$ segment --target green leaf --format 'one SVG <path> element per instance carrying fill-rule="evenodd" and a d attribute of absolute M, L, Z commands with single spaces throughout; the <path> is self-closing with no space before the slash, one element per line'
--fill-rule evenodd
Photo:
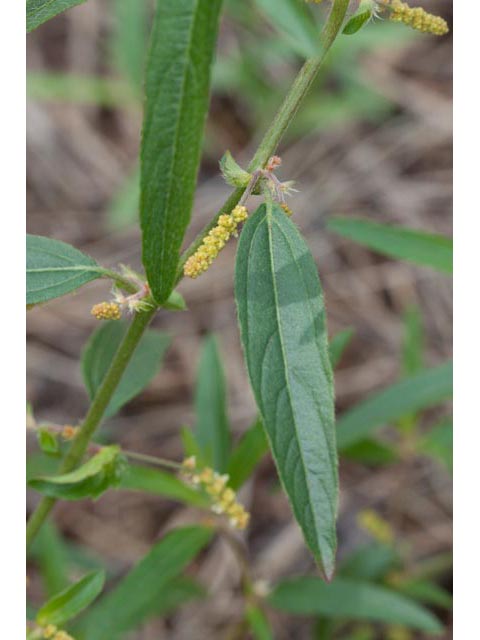
<path fill-rule="evenodd" d="M 27 250 L 27 263 L 26 304 L 35 304 L 45 302 L 51 299 L 59 297 L 71 292 L 89 282 L 103 276 L 105 272 L 93 259 L 71 246 L 63 242 L 45 237 L 27 234 L 26 246 Z"/>
<path fill-rule="evenodd" d="M 176 311 L 183 311 L 187 309 L 187 306 L 185 300 L 181 294 L 177 291 L 172 291 L 166 302 L 163 304 L 163 308 Z"/>
<path fill-rule="evenodd" d="M 113 8 L 115 19 L 115 28 L 112 41 L 112 52 L 116 66 L 128 79 L 134 88 L 140 93 L 142 83 L 146 49 L 148 4 L 145 0 L 115 0 Z"/>
<path fill-rule="evenodd" d="M 204 342 L 198 371 L 195 398 L 195 405 L 197 418 L 194 432 L 196 440 L 208 465 L 214 467 L 217 471 L 222 472 L 226 469 L 230 448 L 230 429 L 226 411 L 226 384 L 216 338 L 210 335 Z"/>
<path fill-rule="evenodd" d="M 374 542 L 356 549 L 343 561 L 339 570 L 342 577 L 348 577 L 370 581 L 376 581 L 384 578 L 388 572 L 398 564 L 399 560 L 398 556 L 394 549 L 390 546 Z"/>
<path fill-rule="evenodd" d="M 327 228 L 347 238 L 372 249 L 386 256 L 409 261 L 422 266 L 427 266 L 446 273 L 453 273 L 453 244 L 451 239 L 444 236 L 431 234 L 425 232 L 412 229 L 377 223 L 358 218 L 333 217 L 328 220 Z"/>
<path fill-rule="evenodd" d="M 49 477 L 35 477 L 28 480 L 28 485 L 32 488 L 47 496 L 66 500 L 77 500 L 87 498 L 97 498 L 110 487 L 117 486 L 125 467 L 125 461 L 118 446 L 112 445 L 102 449 L 85 463 L 70 473 Z"/>
<path fill-rule="evenodd" d="M 89 573 L 73 585 L 67 588 L 49 600 L 46 604 L 42 606 L 38 612 L 36 620 L 38 624 L 44 626 L 48 624 L 57 625 L 62 625 L 76 616 L 84 609 L 91 604 L 103 589 L 105 578 L 105 572 L 102 570 Z"/>
<path fill-rule="evenodd" d="M 122 377 L 105 412 L 105 417 L 111 417 L 125 404 L 141 392 L 157 374 L 169 342 L 169 337 L 162 333 L 150 329 L 144 333 Z M 90 337 L 82 353 L 81 362 L 83 379 L 91 401 L 94 398 L 108 370 L 112 360 L 128 328 L 128 322 L 112 320 L 101 324 Z"/>
<path fill-rule="evenodd" d="M 145 557 L 139 562 L 117 586 L 100 600 L 85 616 L 86 639 L 91 640 L 107 640 L 140 624 L 142 620 L 151 615 L 153 606 L 160 603 L 161 594 L 168 585 L 195 557 L 210 540 L 214 532 L 210 528 L 192 526 L 173 530 L 152 547 Z"/>
<path fill-rule="evenodd" d="M 447 609 L 452 609 L 452 597 L 449 593 L 431 581 L 427 580 L 414 579 L 410 579 L 395 586 L 396 590 L 409 597 L 429 605 L 441 607 Z"/>
<path fill-rule="evenodd" d="M 269 449 L 267 438 L 260 417 L 254 423 L 242 436 L 239 442 L 231 455 L 227 471 L 229 478 L 228 484 L 232 489 L 237 490 L 241 487 L 254 471 L 257 465 Z"/>
<path fill-rule="evenodd" d="M 187 577 L 180 576 L 168 582 L 160 591 L 148 615 L 155 617 L 165 616 L 173 611 L 180 606 L 193 599 L 200 598 L 205 596 L 205 589 L 195 581 Z"/>
<path fill-rule="evenodd" d="M 422 322 L 422 317 L 418 307 L 413 306 L 408 308 L 404 315 L 404 339 L 402 359 L 403 361 L 403 369 L 406 375 L 412 375 L 420 371 L 423 367 L 424 338 L 424 334 Z"/>
<path fill-rule="evenodd" d="M 44 587 L 49 597 L 66 588 L 68 584 L 68 553 L 63 539 L 54 524 L 50 521 L 46 521 L 40 530 L 30 550 L 31 556 L 37 563 L 41 574 Z"/>
<path fill-rule="evenodd" d="M 435 368 L 425 370 L 413 376 L 406 378 L 382 391 L 371 396 L 348 411 L 337 421 L 337 441 L 339 449 L 343 449 L 363 439 L 375 429 L 397 420 L 416 411 L 422 410 L 435 405 L 451 397 L 452 393 L 452 363 L 448 362 Z"/>
<path fill-rule="evenodd" d="M 60 452 L 60 448 L 57 436 L 46 428 L 39 428 L 37 431 L 37 439 L 40 449 L 45 453 L 49 455 L 58 455 Z"/>
<path fill-rule="evenodd" d="M 346 35 L 352 35 L 356 33 L 371 19 L 372 15 L 372 9 L 361 9 L 346 23 L 342 33 Z"/>
<path fill-rule="evenodd" d="M 281 34 L 285 36 L 293 50 L 303 57 L 308 58 L 319 54 L 320 46 L 319 31 L 308 7 L 296 0 L 256 0 L 257 5 L 261 11 Z"/>
<path fill-rule="evenodd" d="M 188 486 L 175 476 L 166 472 L 151 468 L 136 466 L 129 466 L 123 475 L 118 488 L 121 489 L 140 491 L 162 496 L 197 506 L 205 506 L 207 503 L 205 497 L 193 488 Z"/>
<path fill-rule="evenodd" d="M 87 0 L 27 0 L 26 5 L 26 20 L 27 32 L 30 32 L 42 24 L 60 13 L 86 1 Z"/>
<path fill-rule="evenodd" d="M 453 426 L 452 419 L 448 418 L 431 428 L 427 434 L 419 444 L 419 451 L 438 461 L 446 467 L 450 474 L 453 472 Z"/>
<path fill-rule="evenodd" d="M 240 167 L 228 149 L 220 160 L 220 169 L 223 177 L 226 183 L 234 187 L 246 187 L 250 181 L 252 176 L 246 171 Z"/>
<path fill-rule="evenodd" d="M 140 214 L 143 236 L 143 262 L 154 298 L 160 305 L 167 299 L 174 286 L 182 241 L 191 216 L 192 203 L 200 157 L 205 119 L 209 102 L 210 70 L 215 48 L 221 4 L 221 0 L 158 0 L 146 68 L 146 99 L 141 151 L 141 189 Z"/>
<path fill-rule="evenodd" d="M 138 213 L 140 194 L 140 172 L 138 167 L 135 168 L 115 194 L 111 201 L 107 211 L 108 227 L 113 230 L 117 230 L 130 225 L 138 220 Z"/>
<path fill-rule="evenodd" d="M 273 640 L 274 638 L 272 630 L 265 614 L 260 607 L 252 604 L 250 604 L 246 607 L 245 616 L 254 640 Z"/>
<path fill-rule="evenodd" d="M 365 582 L 342 578 L 337 578 L 330 584 L 324 583 L 320 578 L 304 577 L 286 581 L 278 585 L 268 599 L 269 603 L 274 607 L 290 613 L 304 615 L 320 615 L 336 619 L 369 620 L 401 625 L 431 633 L 439 633 L 443 630 L 441 624 L 430 612 L 406 597 L 388 589 Z"/>
<path fill-rule="evenodd" d="M 339 363 L 354 334 L 353 329 L 349 328 L 336 334 L 332 339 L 329 344 L 329 353 L 332 369 L 335 369 Z"/>
<path fill-rule="evenodd" d="M 197 466 L 202 467 L 207 466 L 207 462 L 204 457 L 204 455 L 198 444 L 194 434 L 190 428 L 186 426 L 183 426 L 180 433 L 181 437 L 184 454 L 184 457 L 187 458 L 193 456 L 196 458 Z"/>
<path fill-rule="evenodd" d="M 336 542 L 335 526 L 338 490 L 334 416 L 333 377 L 329 358 L 325 312 L 321 288 L 313 257 L 294 224 L 278 205 L 262 205 L 246 223 L 240 237 L 236 261 L 235 292 L 244 353 L 251 383 L 281 480 L 308 545 L 327 578 L 331 578 L 334 569 Z"/>
<path fill-rule="evenodd" d="M 366 438 L 356 442 L 349 446 L 342 449 L 342 456 L 347 458 L 367 465 L 371 465 L 375 466 L 392 464 L 398 460 L 397 454 L 393 448 L 376 440 Z"/>

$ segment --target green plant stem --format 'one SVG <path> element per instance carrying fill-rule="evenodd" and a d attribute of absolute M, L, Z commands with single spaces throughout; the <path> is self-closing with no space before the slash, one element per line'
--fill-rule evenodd
<path fill-rule="evenodd" d="M 67 453 L 59 470 L 60 474 L 67 473 L 73 470 L 81 461 L 86 452 L 91 439 L 101 420 L 113 394 L 118 385 L 127 366 L 143 334 L 157 310 L 156 308 L 152 308 L 145 312 L 136 314 L 112 361 L 111 365 L 96 395 L 80 428 Z M 32 542 L 46 518 L 56 502 L 54 498 L 44 497 L 40 502 L 27 523 L 26 534 L 27 546 Z"/>
<path fill-rule="evenodd" d="M 330 13 L 321 35 L 320 42 L 321 50 L 318 55 L 307 60 L 301 68 L 274 119 L 264 136 L 257 150 L 248 167 L 250 173 L 264 166 L 275 151 L 281 139 L 298 110 L 303 99 L 308 92 L 328 52 L 339 32 L 344 20 L 350 0 L 334 0 Z M 188 258 L 195 253 L 210 230 L 216 226 L 220 215 L 229 213 L 238 203 L 246 188 L 238 188 L 230 196 L 215 216 L 202 230 L 181 256 L 177 273 L 176 285 L 183 277 L 183 267 Z"/>

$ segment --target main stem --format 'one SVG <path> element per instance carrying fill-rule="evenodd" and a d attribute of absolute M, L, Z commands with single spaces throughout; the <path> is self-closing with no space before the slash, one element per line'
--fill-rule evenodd
<path fill-rule="evenodd" d="M 112 361 L 108 371 L 68 452 L 60 468 L 59 473 L 68 473 L 78 466 L 86 452 L 91 439 L 102 419 L 105 411 L 144 332 L 154 315 L 157 309 L 153 308 L 145 312 L 136 314 Z M 56 502 L 56 498 L 44 497 L 39 504 L 29 519 L 26 530 L 26 536 L 27 546 L 31 543 Z"/>
<path fill-rule="evenodd" d="M 308 92 L 319 70 L 343 23 L 349 4 L 349 0 L 334 0 L 329 16 L 321 35 L 320 42 L 321 50 L 319 54 L 307 60 L 301 68 L 274 119 L 264 136 L 257 150 L 248 167 L 250 173 L 264 166 L 275 151 L 281 139 L 298 110 L 303 99 Z M 238 188 L 230 196 L 215 216 L 202 230 L 181 256 L 177 273 L 176 285 L 183 277 L 183 267 L 188 258 L 195 253 L 210 230 L 216 226 L 220 215 L 230 213 L 237 204 L 245 190 L 244 188 Z"/>

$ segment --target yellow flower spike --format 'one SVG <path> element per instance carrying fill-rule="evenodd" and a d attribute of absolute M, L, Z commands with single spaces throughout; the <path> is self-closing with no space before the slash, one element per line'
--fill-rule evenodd
<path fill-rule="evenodd" d="M 184 275 L 194 279 L 207 270 L 231 236 L 236 234 L 238 224 L 242 222 L 249 216 L 245 206 L 237 205 L 230 214 L 224 214 L 220 215 L 217 224 L 207 235 L 203 240 L 202 244 L 197 250 L 186 262 L 184 266 Z"/>
<path fill-rule="evenodd" d="M 48 639 L 53 638 L 57 631 L 57 627 L 55 625 L 49 624 L 43 630 L 43 638 Z"/>
<path fill-rule="evenodd" d="M 286 203 L 282 203 L 281 206 L 281 207 L 284 211 L 288 217 L 291 217 L 293 215 L 293 211 L 291 209 Z"/>
<path fill-rule="evenodd" d="M 117 320 L 121 318 L 121 312 L 120 308 L 118 304 L 114 302 L 103 302 L 93 306 L 91 310 L 91 314 L 98 320 Z"/>
<path fill-rule="evenodd" d="M 422 8 L 418 7 L 410 7 L 407 3 L 400 0 L 391 0 L 387 7 L 391 11 L 389 19 L 395 22 L 401 22 L 419 31 L 436 35 L 443 35 L 449 32 L 449 28 L 447 23 L 443 18 L 431 14 L 427 12 Z"/>

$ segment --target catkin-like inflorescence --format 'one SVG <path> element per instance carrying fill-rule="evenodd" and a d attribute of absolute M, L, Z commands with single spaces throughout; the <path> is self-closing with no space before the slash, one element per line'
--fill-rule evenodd
<path fill-rule="evenodd" d="M 445 35 L 449 30 L 447 22 L 443 18 L 431 14 L 427 12 L 422 8 L 418 7 L 410 7 L 407 3 L 400 0 L 391 0 L 388 6 L 390 10 L 389 20 L 396 22 L 401 22 L 419 31 L 436 35 Z"/>
<path fill-rule="evenodd" d="M 284 211 L 288 217 L 291 217 L 293 215 L 293 211 L 292 210 L 286 203 L 282 203 L 281 206 L 281 207 Z"/>
<path fill-rule="evenodd" d="M 91 314 L 97 319 L 102 320 L 117 320 L 121 318 L 121 312 L 120 308 L 118 304 L 114 302 L 103 302 L 93 306 L 91 310 Z"/>
<path fill-rule="evenodd" d="M 247 208 L 241 205 L 237 205 L 230 214 L 223 214 L 219 217 L 217 225 L 209 232 L 198 249 L 186 262 L 184 266 L 184 275 L 191 278 L 195 278 L 208 269 L 218 254 L 232 235 L 236 235 L 238 225 L 246 220 L 248 216 Z"/>
<path fill-rule="evenodd" d="M 229 520 L 229 524 L 233 527 L 241 530 L 246 528 L 249 521 L 250 515 L 241 504 L 237 501 L 236 494 L 227 484 L 229 479 L 228 475 L 221 475 L 209 467 L 205 467 L 201 469 L 197 469 L 196 458 L 193 456 L 184 460 L 182 464 L 182 475 L 188 482 L 201 489 L 209 496 L 211 503 L 211 510 L 217 514 L 223 514 L 227 516 Z"/>

